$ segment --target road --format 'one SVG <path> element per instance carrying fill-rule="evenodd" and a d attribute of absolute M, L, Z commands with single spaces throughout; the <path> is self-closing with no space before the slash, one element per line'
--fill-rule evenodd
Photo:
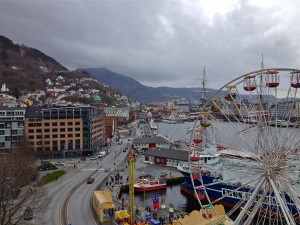
<path fill-rule="evenodd" d="M 90 207 L 90 199 L 93 192 L 102 182 L 105 182 L 105 179 L 113 172 L 114 152 L 116 152 L 116 159 L 117 167 L 121 163 L 123 163 L 126 157 L 127 151 L 126 153 L 122 151 L 125 146 L 125 144 L 121 145 L 117 145 L 113 146 L 111 153 L 106 156 L 99 164 L 100 170 L 98 170 L 93 177 L 95 178 L 95 182 L 91 184 L 84 184 L 78 188 L 72 197 L 69 204 L 69 223 L 73 225 L 87 224 L 91 225 L 94 224 L 99 224 L 94 221 Z M 111 172 L 105 172 L 104 168 L 109 168 Z M 88 177 L 89 172 L 86 172 Z"/>
<path fill-rule="evenodd" d="M 129 141 L 133 139 L 134 137 L 143 135 L 144 129 L 136 129 L 136 124 L 132 123 L 133 131 L 133 137 L 122 137 L 123 141 L 123 145 L 119 145 L 114 141 L 110 147 L 110 153 L 103 158 L 94 160 L 88 159 L 84 162 L 77 163 L 79 159 L 66 159 L 64 168 L 67 173 L 56 181 L 50 183 L 46 185 L 51 201 L 47 209 L 36 214 L 30 224 L 49 225 L 57 225 L 61 224 L 60 218 L 61 208 L 67 197 L 75 187 L 77 187 L 75 191 L 72 192 L 72 195 L 68 203 L 68 224 L 76 225 L 89 224 L 89 225 L 98 224 L 93 218 L 89 203 L 92 193 L 98 187 L 100 183 L 104 182 L 106 178 L 110 176 L 114 169 L 126 167 L 129 151 L 123 152 L 123 150 Z M 91 184 L 86 184 L 86 179 L 91 176 L 95 178 L 95 182 Z M 105 172 L 105 168 L 109 168 L 110 172 Z M 77 168 L 73 168 L 75 164 Z"/>
<path fill-rule="evenodd" d="M 116 164 L 115 169 L 125 164 L 125 160 L 129 151 L 125 152 L 122 151 L 128 143 L 124 140 L 122 145 L 112 144 L 109 148 L 111 152 L 102 159 L 93 160 L 87 159 L 87 161 L 78 163 L 78 159 L 67 159 L 64 168 L 67 173 L 56 181 L 54 181 L 46 185 L 51 201 L 47 209 L 34 215 L 34 220 L 32 220 L 30 224 L 48 225 L 61 224 L 60 217 L 60 210 L 65 200 L 73 188 L 81 184 L 75 192 L 74 191 L 68 205 L 68 216 L 69 224 L 75 225 L 90 224 L 96 224 L 91 215 L 89 203 L 92 192 L 96 189 L 98 185 L 106 179 L 114 169 L 114 161 Z M 85 180 L 93 174 L 94 173 L 95 182 L 91 184 L 86 184 Z M 109 168 L 110 172 L 104 172 L 105 168 Z M 75 163 L 76 168 L 73 167 Z"/>

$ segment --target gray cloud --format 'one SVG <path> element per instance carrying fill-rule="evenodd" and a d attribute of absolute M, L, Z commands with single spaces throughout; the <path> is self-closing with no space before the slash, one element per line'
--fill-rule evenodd
<path fill-rule="evenodd" d="M 262 6 L 251 4 L 250 1 L 237 0 L 230 10 L 207 17 L 207 11 L 194 1 L 165 1 L 161 0 L 155 1 L 128 0 L 108 1 L 69 0 L 61 1 L 40 0 L 24 1 L 12 0 L 0 2 L 0 20 L 1 34 L 18 43 L 22 43 L 40 50 L 54 58 L 62 64 L 73 69 L 80 67 L 104 67 L 111 70 L 134 78 L 144 84 L 152 86 L 195 87 L 202 74 L 203 67 L 205 64 L 209 87 L 216 88 L 242 74 L 259 69 L 261 61 L 261 53 L 264 53 L 265 67 L 290 67 L 300 69 L 300 30 L 297 18 L 300 13 L 300 4 L 298 0 L 281 1 L 284 6 L 280 6 L 280 1 L 273 5 Z"/>

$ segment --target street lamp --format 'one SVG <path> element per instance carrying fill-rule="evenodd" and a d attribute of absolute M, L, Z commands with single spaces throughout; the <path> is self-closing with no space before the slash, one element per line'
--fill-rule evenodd
<path fill-rule="evenodd" d="M 116 151 L 115 153 L 116 149 L 114 152 L 114 172 L 115 170 L 115 166 L 116 162 L 115 164 Z"/>

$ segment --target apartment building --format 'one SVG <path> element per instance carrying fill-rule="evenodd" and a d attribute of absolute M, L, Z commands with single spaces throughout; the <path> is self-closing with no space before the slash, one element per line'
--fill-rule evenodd
<path fill-rule="evenodd" d="M 98 108 L 89 106 L 85 106 L 81 107 L 57 107 L 53 108 L 39 107 L 28 107 L 25 117 L 24 126 L 24 134 L 29 146 L 41 156 L 47 158 L 51 157 L 56 158 L 73 157 L 90 156 L 97 152 L 100 147 L 105 144 L 105 124 L 104 115 Z"/>
<path fill-rule="evenodd" d="M 14 107 L 0 106 L 0 153 L 8 153 L 12 150 L 18 147 L 21 140 L 23 140 L 23 129 L 24 123 L 23 125 L 26 108 L 20 107 Z"/>

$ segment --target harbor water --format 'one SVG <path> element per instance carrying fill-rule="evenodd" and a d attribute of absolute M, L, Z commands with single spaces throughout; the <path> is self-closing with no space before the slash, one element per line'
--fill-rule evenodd
<path fill-rule="evenodd" d="M 166 207 L 170 207 L 181 211 L 188 212 L 188 213 L 194 210 L 199 210 L 200 206 L 196 199 L 180 191 L 180 185 L 173 185 L 168 187 L 164 190 L 159 190 L 147 192 L 135 193 L 135 198 L 134 200 L 135 204 L 140 206 L 144 208 L 152 208 L 152 198 L 154 194 L 158 194 L 159 196 L 160 205 L 164 204 Z M 187 130 L 194 125 L 194 122 L 187 122 L 183 123 L 174 124 L 160 123 L 157 124 L 158 130 L 158 134 L 166 137 L 173 141 L 180 141 L 188 143 L 191 135 Z M 122 193 L 121 197 L 123 197 L 126 201 L 129 198 L 128 193 Z"/>
<path fill-rule="evenodd" d="M 160 204 L 165 204 L 167 208 L 171 206 L 175 209 L 187 212 L 188 213 L 200 209 L 200 205 L 196 199 L 192 196 L 187 195 L 180 191 L 180 185 L 176 185 L 172 186 L 168 186 L 166 190 L 153 191 L 149 192 L 135 194 L 135 204 L 141 206 L 145 208 L 152 208 L 152 198 L 154 194 L 158 194 L 159 198 Z M 235 146 L 232 144 L 237 141 L 230 141 L 237 138 L 238 130 L 248 130 L 247 126 L 252 129 L 249 129 L 249 131 L 253 133 L 248 137 L 246 132 L 243 137 L 244 141 L 249 143 L 255 139 L 255 130 L 251 128 L 253 125 L 249 124 L 235 123 L 218 121 L 217 127 L 218 131 L 214 133 L 215 141 L 219 144 L 226 146 L 232 149 L 238 150 L 241 145 Z M 184 123 L 171 124 L 165 123 L 157 123 L 157 130 L 158 134 L 164 136 L 173 141 L 179 141 L 182 143 L 190 143 L 191 135 L 190 130 L 193 129 L 195 122 L 186 122 Z M 124 199 L 128 199 L 128 193 L 123 193 L 122 196 Z M 279 132 L 288 132 L 291 128 L 286 128 Z M 277 138 L 278 140 L 280 136 L 278 134 Z M 279 129 L 277 128 L 270 128 L 273 129 Z"/>
<path fill-rule="evenodd" d="M 185 194 L 180 191 L 180 185 L 174 185 L 172 186 L 168 186 L 165 190 L 147 191 L 148 192 L 135 193 L 134 201 L 136 205 L 146 209 L 148 208 L 152 208 L 153 203 L 152 202 L 153 195 L 158 194 L 159 196 L 159 203 L 160 205 L 164 205 L 169 208 L 170 207 L 180 211 L 188 212 L 188 213 L 194 210 L 199 210 L 200 208 L 199 204 L 196 199 L 190 196 Z M 128 193 L 124 193 L 123 192 L 122 197 L 126 200 L 129 198 Z"/>

